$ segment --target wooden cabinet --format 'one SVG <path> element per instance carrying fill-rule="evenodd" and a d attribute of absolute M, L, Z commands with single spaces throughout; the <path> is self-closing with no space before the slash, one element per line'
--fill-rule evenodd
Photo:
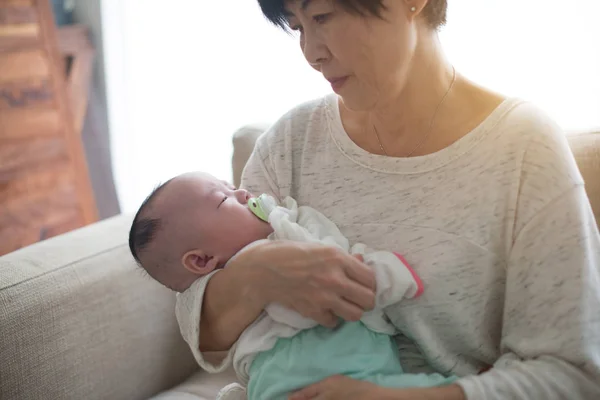
<path fill-rule="evenodd" d="M 80 135 L 81 121 L 81 109 L 74 109 L 72 101 L 80 87 L 72 91 L 67 84 L 67 64 L 59 48 L 58 37 L 49 0 L 0 0 L 0 255 L 96 221 L 96 209 Z"/>

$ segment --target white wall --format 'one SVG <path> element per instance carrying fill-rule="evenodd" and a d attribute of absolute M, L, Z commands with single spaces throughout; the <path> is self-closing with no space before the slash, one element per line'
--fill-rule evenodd
<path fill-rule="evenodd" d="M 592 127 L 600 128 L 600 25 L 597 21 L 600 16 L 600 0 L 449 0 L 450 7 L 449 22 L 442 36 L 448 56 L 460 71 L 476 82 L 511 96 L 518 96 L 535 102 L 546 110 L 568 130 L 588 129 Z"/>
<path fill-rule="evenodd" d="M 133 212 L 156 183 L 188 170 L 204 170 L 224 178 L 230 178 L 231 134 L 243 124 L 260 121 L 272 122 L 296 103 L 328 93 L 329 87 L 304 61 L 295 39 L 277 30 L 265 22 L 254 0 L 209 1 L 205 0 L 103 0 L 105 57 L 115 177 L 122 208 L 124 212 Z M 594 15 L 600 15 L 600 2 L 596 0 L 450 0 L 449 23 L 442 35 L 449 56 L 459 70 L 480 83 L 507 94 L 531 99 L 541 105 L 568 129 L 581 129 L 600 125 L 600 28 L 594 26 Z"/>
<path fill-rule="evenodd" d="M 231 135 L 236 129 L 249 122 L 271 122 L 300 101 L 327 93 L 328 87 L 315 72 L 307 68 L 294 39 L 278 31 L 264 20 L 255 2 L 246 0 L 217 1 L 173 0 L 166 2 L 155 0 L 105 0 L 105 18 L 114 36 L 104 40 L 115 44 L 113 64 L 107 68 L 109 98 L 115 102 L 110 108 L 115 177 L 123 212 L 133 211 L 156 184 L 176 174 L 191 170 L 204 170 L 226 179 L 230 179 Z"/>

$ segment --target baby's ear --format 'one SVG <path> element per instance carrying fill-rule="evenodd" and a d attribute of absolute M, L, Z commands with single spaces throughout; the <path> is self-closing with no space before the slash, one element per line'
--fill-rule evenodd
<path fill-rule="evenodd" d="M 205 253 L 201 250 L 197 249 L 196 250 L 192 250 L 184 254 L 182 258 L 182 263 L 185 268 L 192 273 L 200 276 L 208 274 L 217 268 L 218 264 L 218 259 Z"/>

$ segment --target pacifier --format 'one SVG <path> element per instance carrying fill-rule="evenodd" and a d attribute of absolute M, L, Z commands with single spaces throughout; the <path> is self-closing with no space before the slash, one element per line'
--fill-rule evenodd
<path fill-rule="evenodd" d="M 264 222 L 268 222 L 268 216 L 263 205 L 264 199 L 266 195 L 264 193 L 262 196 L 250 198 L 247 203 L 249 208 L 252 212 L 255 215 Z"/>

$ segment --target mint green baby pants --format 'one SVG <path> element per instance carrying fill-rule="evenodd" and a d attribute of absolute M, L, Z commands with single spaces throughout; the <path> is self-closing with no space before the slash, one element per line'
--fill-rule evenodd
<path fill-rule="evenodd" d="M 440 374 L 405 374 L 400 364 L 397 348 L 391 336 L 371 331 L 361 321 L 343 323 L 337 328 L 332 330 L 321 326 L 302 331 L 290 338 L 280 338 L 272 349 L 258 354 L 251 365 L 249 373 L 250 379 L 248 385 L 248 400 L 285 400 L 289 394 L 333 375 L 345 375 L 355 379 L 368 381 L 381 386 L 393 388 L 424 387 L 440 386 L 454 382 L 456 377 L 447 378 Z"/>

